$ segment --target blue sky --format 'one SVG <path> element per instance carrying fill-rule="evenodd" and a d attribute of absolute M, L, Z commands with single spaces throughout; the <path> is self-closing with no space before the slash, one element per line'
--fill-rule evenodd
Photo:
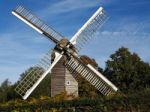
<path fill-rule="evenodd" d="M 110 54 L 114 53 L 119 47 L 124 46 L 129 48 L 131 52 L 136 52 L 145 62 L 150 62 L 150 29 L 150 0 L 1 0 L 0 3 L 0 83 L 7 78 L 13 82 L 17 81 L 21 73 L 31 66 L 35 65 L 38 61 L 47 51 L 53 47 L 53 44 L 49 41 L 30 28 L 11 14 L 12 9 L 19 5 L 23 5 L 29 9 L 46 22 L 56 30 L 69 39 L 73 36 L 76 32 L 89 18 L 96 10 L 99 6 L 103 6 L 107 12 L 110 18 L 107 22 L 98 32 L 95 39 L 85 46 L 81 53 L 81 54 L 85 54 L 95 59 L 101 67 L 105 68 L 105 61 L 109 58 Z"/>

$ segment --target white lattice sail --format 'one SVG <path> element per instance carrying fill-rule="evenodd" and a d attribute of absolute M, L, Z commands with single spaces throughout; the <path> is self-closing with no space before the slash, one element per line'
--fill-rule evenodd
<path fill-rule="evenodd" d="M 54 66 L 60 59 L 63 56 L 59 54 L 58 53 L 53 63 L 51 65 L 51 51 L 52 53 L 51 49 L 40 61 L 39 64 L 38 64 L 31 69 L 30 72 L 27 73 L 19 82 L 19 83 L 15 89 L 16 92 L 24 98 L 22 99 L 26 99 L 33 91 L 46 76 L 47 74 L 51 72 L 51 70 Z"/>
<path fill-rule="evenodd" d="M 54 30 L 54 29 L 49 26 L 44 22 L 36 16 L 33 14 L 28 10 L 21 6 L 18 6 L 17 8 L 12 11 L 13 16 L 14 15 L 21 20 L 34 29 L 41 34 L 42 34 L 48 38 L 52 41 L 56 43 L 59 41 L 57 40 L 59 40 L 64 37 L 65 36 L 63 36 L 59 33 Z"/>
<path fill-rule="evenodd" d="M 105 95 L 109 95 L 117 91 L 119 89 L 104 76 L 93 67 L 89 64 L 87 65 L 86 66 L 83 62 L 76 58 L 72 57 L 71 58 L 66 64 L 66 66 L 71 73 L 75 75 L 75 77 L 79 77 L 77 76 L 80 75 L 90 83 L 98 90 L 103 94 Z"/>
<path fill-rule="evenodd" d="M 94 38 L 97 30 L 105 23 L 108 18 L 108 15 L 107 14 L 101 6 L 85 24 L 84 24 L 72 38 L 70 41 L 74 46 L 75 44 L 75 46 L 79 52 L 80 50 L 80 48 L 81 50 L 83 46 L 90 40 Z"/>

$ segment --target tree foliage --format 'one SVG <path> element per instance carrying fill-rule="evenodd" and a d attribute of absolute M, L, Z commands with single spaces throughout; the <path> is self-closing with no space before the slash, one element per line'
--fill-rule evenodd
<path fill-rule="evenodd" d="M 79 85 L 79 96 L 82 97 L 89 97 L 94 98 L 100 95 L 101 95 L 99 91 L 95 89 L 96 88 L 92 85 L 86 80 L 81 76 L 79 74 L 78 78 L 79 76 L 79 81 L 78 79 Z M 85 55 L 82 55 L 80 58 L 82 62 L 86 64 L 86 65 L 89 64 L 93 66 L 95 68 L 101 72 L 103 71 L 102 68 L 99 67 L 95 60 L 96 59 L 93 59 Z"/>
<path fill-rule="evenodd" d="M 11 82 L 7 79 L 3 82 L 2 83 L 0 87 L 0 102 L 5 102 L 11 100 L 12 100 L 18 97 L 18 96 L 14 91 L 15 84 L 13 85 L 11 85 Z"/>
<path fill-rule="evenodd" d="M 15 101 L 10 101 L 1 105 L 0 106 L 0 111 L 5 112 L 28 112 L 52 112 L 75 112 L 73 111 L 80 112 L 149 112 L 150 93 L 150 91 L 148 88 L 147 90 L 136 92 L 138 93 L 126 94 L 126 96 L 116 96 L 111 98 L 107 98 L 103 97 L 95 99 L 91 99 L 90 97 L 84 98 L 79 98 L 71 100 L 64 100 L 63 101 L 64 97 L 62 94 L 60 97 L 57 96 L 53 98 L 47 97 L 42 98 L 38 99 L 33 98 L 27 101 L 20 100 L 16 99 Z"/>
<path fill-rule="evenodd" d="M 121 47 L 123 48 L 118 49 L 115 53 L 110 56 L 110 59 L 106 62 L 106 66 L 105 73 L 108 78 L 118 87 L 122 92 L 126 92 L 133 91 L 141 89 L 148 87 L 150 87 L 150 65 L 147 63 L 143 62 L 139 56 L 135 53 L 131 53 L 127 48 Z"/>
<path fill-rule="evenodd" d="M 47 74 L 47 75 L 37 87 L 33 92 L 31 95 L 31 97 L 39 98 L 41 96 L 51 96 L 51 91 L 50 93 L 51 89 L 51 79 L 50 74 Z M 44 71 L 42 68 L 36 67 L 30 67 L 30 68 L 20 75 L 20 81 L 22 79 L 27 75 L 33 71 L 34 71 L 38 70 L 39 72 L 39 70 L 43 71 L 42 73 L 41 71 L 41 76 L 42 74 Z M 39 75 L 37 73 L 33 72 L 34 74 L 35 75 Z"/>
<path fill-rule="evenodd" d="M 96 59 L 91 59 L 91 58 L 85 55 L 82 55 L 80 58 L 81 61 L 87 65 L 87 64 L 91 64 L 93 67 L 97 68 L 98 66 L 98 65 L 95 60 Z"/>

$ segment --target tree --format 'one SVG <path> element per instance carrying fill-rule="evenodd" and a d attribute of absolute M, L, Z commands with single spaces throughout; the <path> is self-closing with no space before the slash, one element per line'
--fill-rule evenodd
<path fill-rule="evenodd" d="M 5 79 L 3 83 L 2 81 L 1 88 L 1 89 L 5 89 L 11 85 L 11 83 L 7 78 L 6 81 Z"/>
<path fill-rule="evenodd" d="M 85 55 L 82 55 L 80 58 L 82 62 L 86 64 L 90 64 L 94 67 L 97 68 L 98 66 L 98 65 L 95 60 L 96 59 L 91 59 L 91 58 Z"/>
<path fill-rule="evenodd" d="M 131 53 L 127 48 L 121 47 L 123 48 L 119 48 L 115 53 L 111 55 L 109 60 L 106 63 L 106 68 L 104 72 L 107 77 L 117 86 L 118 86 L 121 91 L 125 93 L 126 92 L 133 91 L 145 88 L 146 87 L 150 87 L 150 65 L 147 63 L 143 62 L 139 56 L 135 53 Z"/>
<path fill-rule="evenodd" d="M 47 74 L 47 75 L 37 87 L 33 92 L 31 95 L 31 97 L 34 97 L 39 98 L 41 96 L 51 96 L 50 92 L 51 94 L 50 90 L 51 92 L 51 79 L 50 74 Z M 30 67 L 30 68 L 20 75 L 20 80 L 23 80 L 21 79 L 26 78 L 24 77 L 30 73 L 31 76 L 31 72 L 32 73 L 35 75 L 39 75 L 35 72 L 33 72 L 31 71 L 36 71 L 41 73 L 41 75 L 44 71 L 43 68 L 37 67 Z M 18 82 L 19 84 L 19 81 Z"/>
<path fill-rule="evenodd" d="M 79 86 L 79 96 L 82 97 L 93 97 L 93 98 L 98 96 L 99 94 L 100 96 L 100 92 L 98 90 L 97 91 L 93 85 L 92 85 L 86 80 L 81 76 L 80 75 L 78 76 L 79 80 L 78 78 Z M 82 62 L 86 64 L 86 65 L 89 64 L 93 66 L 95 68 L 102 73 L 103 69 L 99 67 L 95 60 L 90 58 L 91 57 L 85 56 L 87 55 L 82 55 L 80 58 Z"/>
<path fill-rule="evenodd" d="M 33 92 L 31 95 L 31 97 L 36 97 L 45 96 L 49 96 L 50 98 L 51 94 L 51 77 L 50 73 L 48 74 L 47 75 L 38 86 Z"/>
<path fill-rule="evenodd" d="M 0 101 L 3 102 L 11 100 L 14 98 L 16 98 L 15 95 L 16 97 L 14 90 L 14 86 L 10 84 L 12 83 L 7 79 L 5 81 L 4 79 L 4 83 L 3 81 L 0 88 Z"/>

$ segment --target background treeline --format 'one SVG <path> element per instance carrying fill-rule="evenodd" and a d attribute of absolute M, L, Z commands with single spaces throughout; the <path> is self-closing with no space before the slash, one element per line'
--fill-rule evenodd
<path fill-rule="evenodd" d="M 12 108 L 23 109 L 23 107 L 26 109 L 31 109 L 32 106 L 34 110 L 46 108 L 45 109 L 49 109 L 57 110 L 66 109 L 66 111 L 73 111 L 75 107 L 76 109 L 74 110 L 81 111 L 85 111 L 89 110 L 94 111 L 94 109 L 100 109 L 97 111 L 95 110 L 95 112 L 108 111 L 114 112 L 118 111 L 121 112 L 125 112 L 130 111 L 137 112 L 137 109 L 141 112 L 149 107 L 150 107 L 150 101 L 147 99 L 150 99 L 150 67 L 149 63 L 142 61 L 140 57 L 135 53 L 131 53 L 127 48 L 121 47 L 123 48 L 119 48 L 116 52 L 112 54 L 108 60 L 106 61 L 106 65 L 105 69 L 100 68 L 94 59 L 90 59 L 89 57 L 85 56 L 81 56 L 81 60 L 86 63 L 90 63 L 92 65 L 96 68 L 110 80 L 119 88 L 119 92 L 115 95 L 113 95 L 109 97 L 105 97 L 100 94 L 97 90 L 85 80 L 80 77 L 79 84 L 79 98 L 71 101 L 65 101 L 65 98 L 68 96 L 64 93 L 63 93 L 53 98 L 50 98 L 50 86 L 51 82 L 50 78 L 50 74 L 48 75 L 47 76 L 33 93 L 27 101 L 22 101 L 20 97 L 14 92 L 14 88 L 15 88 L 18 82 L 14 83 L 16 84 L 11 84 L 11 82 L 7 79 L 1 84 L 0 89 L 0 101 L 1 109 L 8 110 Z M 24 73 L 20 75 L 20 79 L 24 77 L 29 71 L 37 68 L 31 68 Z"/>

